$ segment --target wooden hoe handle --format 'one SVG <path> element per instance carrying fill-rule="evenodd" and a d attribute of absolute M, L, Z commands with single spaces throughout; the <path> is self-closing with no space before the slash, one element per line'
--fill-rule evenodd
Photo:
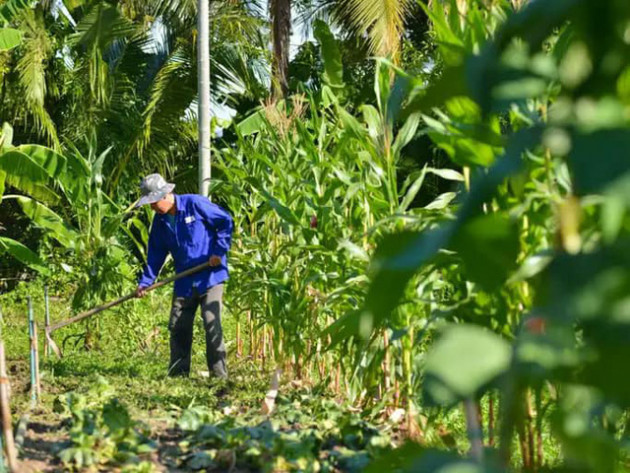
<path fill-rule="evenodd" d="M 118 305 L 126 301 L 135 297 L 136 293 L 135 291 L 116 300 L 112 301 L 79 314 L 71 318 L 67 319 L 46 327 L 46 337 L 50 340 L 50 334 L 55 331 L 61 328 L 87 318 L 108 309 Z M 205 263 L 198 265 L 154 284 L 144 289 L 148 292 L 180 279 L 191 275 L 210 267 L 210 262 L 205 262 Z"/>

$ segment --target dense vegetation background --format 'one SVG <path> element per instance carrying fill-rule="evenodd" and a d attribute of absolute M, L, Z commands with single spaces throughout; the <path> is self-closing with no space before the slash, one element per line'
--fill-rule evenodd
<path fill-rule="evenodd" d="M 45 451 L 42 468 L 122 468 L 134 472 L 164 468 L 285 471 L 624 471 L 628 468 L 630 307 L 628 188 L 630 173 L 630 4 L 625 0 L 434 0 L 430 2 L 357 0 L 313 2 L 273 0 L 268 4 L 235 0 L 211 3 L 211 59 L 213 111 L 212 199 L 230 210 L 236 221 L 224 320 L 235 381 L 226 387 L 197 375 L 178 382 L 166 380 L 168 291 L 160 292 L 58 333 L 66 358 L 44 362 L 44 394 L 37 420 L 57 434 L 47 447 L 31 435 L 22 457 L 34 462 L 32 451 Z M 26 296 L 31 295 L 41 321 L 43 286 L 51 287 L 53 321 L 132 290 L 144 259 L 151 212 L 132 209 L 143 174 L 160 171 L 183 193 L 197 190 L 196 1 L 0 0 L 0 283 L 5 337 L 15 379 L 24 378 Z M 259 414 L 273 373 L 281 385 L 275 413 Z M 18 396 L 13 410 L 23 412 L 26 400 Z"/>

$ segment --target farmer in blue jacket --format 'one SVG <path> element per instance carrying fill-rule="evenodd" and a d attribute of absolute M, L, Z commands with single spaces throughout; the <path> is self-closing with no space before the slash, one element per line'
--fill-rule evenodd
<path fill-rule="evenodd" d="M 206 357 L 209 370 L 220 378 L 227 378 L 226 356 L 221 323 L 222 296 L 224 283 L 228 278 L 227 253 L 230 247 L 233 224 L 231 216 L 223 209 L 205 197 L 191 194 L 179 195 L 173 193 L 174 185 L 166 182 L 160 174 L 150 174 L 141 183 L 142 196 L 136 206 L 149 204 L 156 213 L 149 236 L 147 261 L 135 295 L 142 298 L 145 294 L 145 288 L 151 285 L 157 277 L 168 253 L 172 255 L 177 274 L 209 260 L 211 267 L 175 282 L 169 325 L 170 335 L 170 359 L 169 374 L 186 376 L 190 373 L 193 323 L 196 310 L 200 305 L 206 336 Z"/>

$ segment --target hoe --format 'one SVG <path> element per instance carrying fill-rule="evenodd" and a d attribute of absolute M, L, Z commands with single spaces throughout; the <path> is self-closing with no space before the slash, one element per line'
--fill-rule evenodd
<path fill-rule="evenodd" d="M 110 308 L 114 307 L 126 301 L 135 297 L 135 291 L 118 299 L 96 307 L 75 316 L 52 325 L 46 326 L 45 331 L 46 341 L 58 357 L 62 358 L 62 351 L 56 344 L 50 335 L 55 331 L 66 326 L 90 317 Z M 148 292 L 180 279 L 191 275 L 210 267 L 209 261 L 165 279 L 150 286 L 144 290 Z"/>

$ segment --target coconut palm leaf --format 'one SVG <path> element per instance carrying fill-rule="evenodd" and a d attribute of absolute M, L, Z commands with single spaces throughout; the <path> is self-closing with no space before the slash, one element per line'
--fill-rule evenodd
<path fill-rule="evenodd" d="M 79 49 L 84 48 L 87 52 L 87 63 L 89 74 L 89 82 L 91 95 L 100 106 L 105 105 L 109 102 L 110 94 L 110 85 L 109 74 L 111 58 L 105 57 L 109 51 L 115 52 L 115 42 L 133 36 L 135 28 L 131 21 L 123 16 L 117 7 L 97 2 L 78 23 L 75 34 L 70 36 L 70 44 Z"/>
<path fill-rule="evenodd" d="M 19 81 L 19 85 L 23 92 L 23 98 L 39 132 L 45 136 L 50 144 L 58 147 L 59 143 L 56 127 L 44 105 L 47 93 L 46 64 L 53 54 L 54 50 L 40 11 L 36 10 L 29 10 L 23 14 L 24 21 L 21 26 L 24 33 L 22 48 L 22 52 L 17 62 L 17 69 Z"/>
<path fill-rule="evenodd" d="M 372 52 L 379 56 L 392 58 L 396 61 L 400 52 L 401 37 L 404 30 L 404 24 L 405 18 L 410 9 L 411 0 L 349 0 L 345 2 L 338 2 L 336 9 L 336 16 L 341 19 L 349 20 L 358 33 L 368 35 Z"/>

